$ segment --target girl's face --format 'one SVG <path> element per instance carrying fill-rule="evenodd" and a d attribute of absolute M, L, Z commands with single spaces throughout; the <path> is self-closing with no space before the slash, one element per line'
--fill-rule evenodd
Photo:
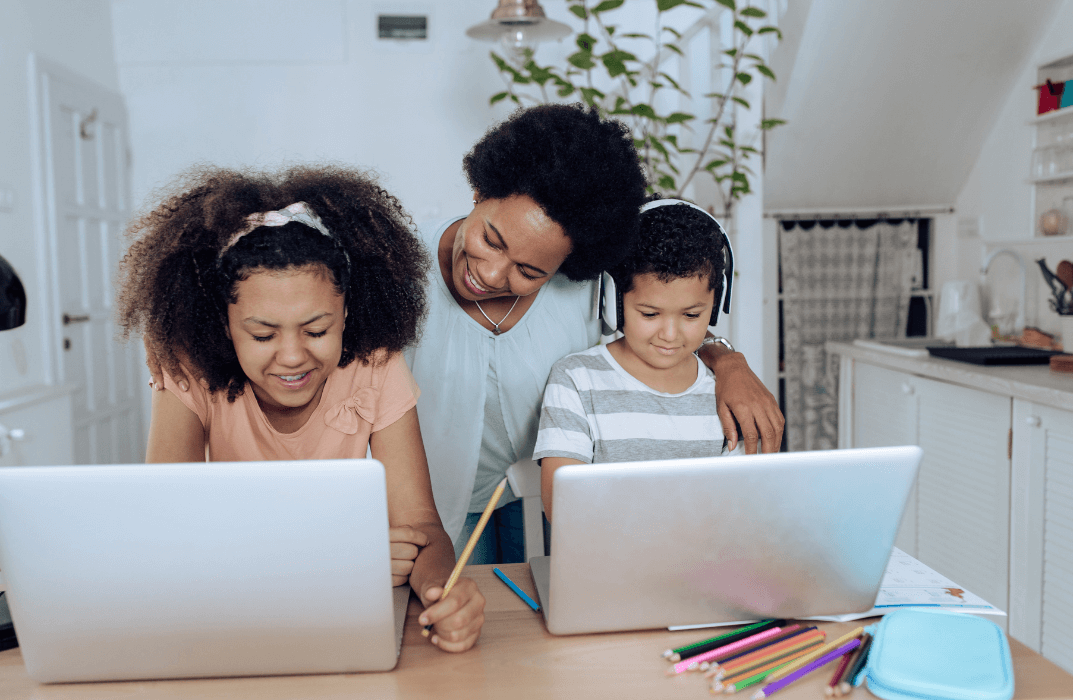
<path fill-rule="evenodd" d="M 471 213 L 459 226 L 452 249 L 451 260 L 451 275 L 455 291 L 466 300 L 477 301 L 505 296 L 526 296 L 536 291 L 551 278 L 570 252 L 572 245 L 561 226 L 547 216 L 541 207 L 527 195 L 517 195 L 502 199 L 480 199 L 475 195 L 478 201 Z"/>
<path fill-rule="evenodd" d="M 256 397 L 265 413 L 278 412 L 293 413 L 295 409 L 315 409 L 328 376 L 338 365 L 342 351 L 342 337 L 346 313 L 343 296 L 338 292 L 327 269 L 318 265 L 284 270 L 260 270 L 236 285 L 237 301 L 228 306 L 228 330 L 242 369 L 251 383 Z"/>
<path fill-rule="evenodd" d="M 654 272 L 636 276 L 632 289 L 623 295 L 624 352 L 637 367 L 644 367 L 647 371 L 671 370 L 691 357 L 703 342 L 712 313 L 715 292 L 709 288 L 708 276 L 677 278 L 663 283 Z"/>

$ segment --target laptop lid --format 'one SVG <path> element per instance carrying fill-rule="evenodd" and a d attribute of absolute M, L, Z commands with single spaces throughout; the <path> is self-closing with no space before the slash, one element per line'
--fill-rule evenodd
<path fill-rule="evenodd" d="M 0 470 L 0 567 L 28 675 L 43 682 L 349 672 L 393 669 L 397 660 L 395 606 L 405 611 L 406 597 L 392 590 L 384 469 L 376 460 L 169 464 L 7 468 Z"/>
<path fill-rule="evenodd" d="M 550 561 L 530 561 L 549 631 L 559 635 L 775 618 L 790 618 L 864 611 L 873 606 L 922 454 L 917 446 L 570 466 L 559 468 L 554 475 L 554 515 Z"/>

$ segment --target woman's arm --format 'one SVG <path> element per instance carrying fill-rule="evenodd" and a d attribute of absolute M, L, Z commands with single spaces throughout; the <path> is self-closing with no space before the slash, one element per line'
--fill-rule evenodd
<path fill-rule="evenodd" d="M 201 421 L 195 413 L 185 405 L 170 391 L 158 391 L 152 393 L 151 421 L 146 456 L 146 463 L 205 462 L 205 433 Z"/>
<path fill-rule="evenodd" d="M 540 460 L 541 472 L 541 494 L 545 516 L 550 523 L 552 519 L 552 504 L 553 500 L 552 495 L 554 473 L 559 467 L 576 464 L 584 464 L 584 462 L 573 458 L 557 457 L 546 457 Z"/>
<path fill-rule="evenodd" d="M 426 607 L 420 618 L 420 624 L 434 624 L 433 643 L 447 651 L 463 651 L 473 646 L 479 636 L 484 619 L 484 598 L 470 578 L 460 578 L 445 599 L 441 600 L 443 588 L 455 564 L 454 548 L 441 523 L 433 498 L 430 478 L 415 407 L 411 409 L 398 420 L 371 435 L 370 442 L 372 456 L 385 464 L 389 519 L 392 537 L 393 577 L 398 577 L 406 562 L 395 557 L 416 551 L 409 577 L 411 586 Z"/>
<path fill-rule="evenodd" d="M 749 367 L 742 353 L 733 351 L 720 344 L 703 345 L 698 352 L 699 357 L 712 371 L 716 379 L 717 411 L 730 451 L 736 448 L 738 440 L 736 422 L 741 428 L 747 454 L 757 453 L 758 438 L 764 453 L 778 452 L 781 446 L 785 420 L 774 397 Z"/>

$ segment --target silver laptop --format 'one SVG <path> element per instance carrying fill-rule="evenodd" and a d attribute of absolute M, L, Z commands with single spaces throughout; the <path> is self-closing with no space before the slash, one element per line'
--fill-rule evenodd
<path fill-rule="evenodd" d="M 385 671 L 396 666 L 409 588 L 392 588 L 384 468 L 375 460 L 308 461 L 0 468 L 0 565 L 25 666 L 31 678 L 43 682 Z"/>
<path fill-rule="evenodd" d="M 551 555 L 529 560 L 548 629 L 554 634 L 573 634 L 776 618 L 792 618 L 866 611 L 873 606 L 923 451 L 913 446 L 713 458 L 567 466 L 555 471 Z"/>

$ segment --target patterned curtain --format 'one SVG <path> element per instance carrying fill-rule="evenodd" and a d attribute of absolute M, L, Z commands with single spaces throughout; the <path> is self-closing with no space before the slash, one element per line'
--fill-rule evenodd
<path fill-rule="evenodd" d="M 780 261 L 783 292 L 783 324 L 786 436 L 789 451 L 832 449 L 837 448 L 838 357 L 828 357 L 823 344 L 828 341 L 850 341 L 857 338 L 904 337 L 910 300 L 912 255 L 916 247 L 917 225 L 915 219 L 896 222 L 783 222 L 780 232 Z"/>

